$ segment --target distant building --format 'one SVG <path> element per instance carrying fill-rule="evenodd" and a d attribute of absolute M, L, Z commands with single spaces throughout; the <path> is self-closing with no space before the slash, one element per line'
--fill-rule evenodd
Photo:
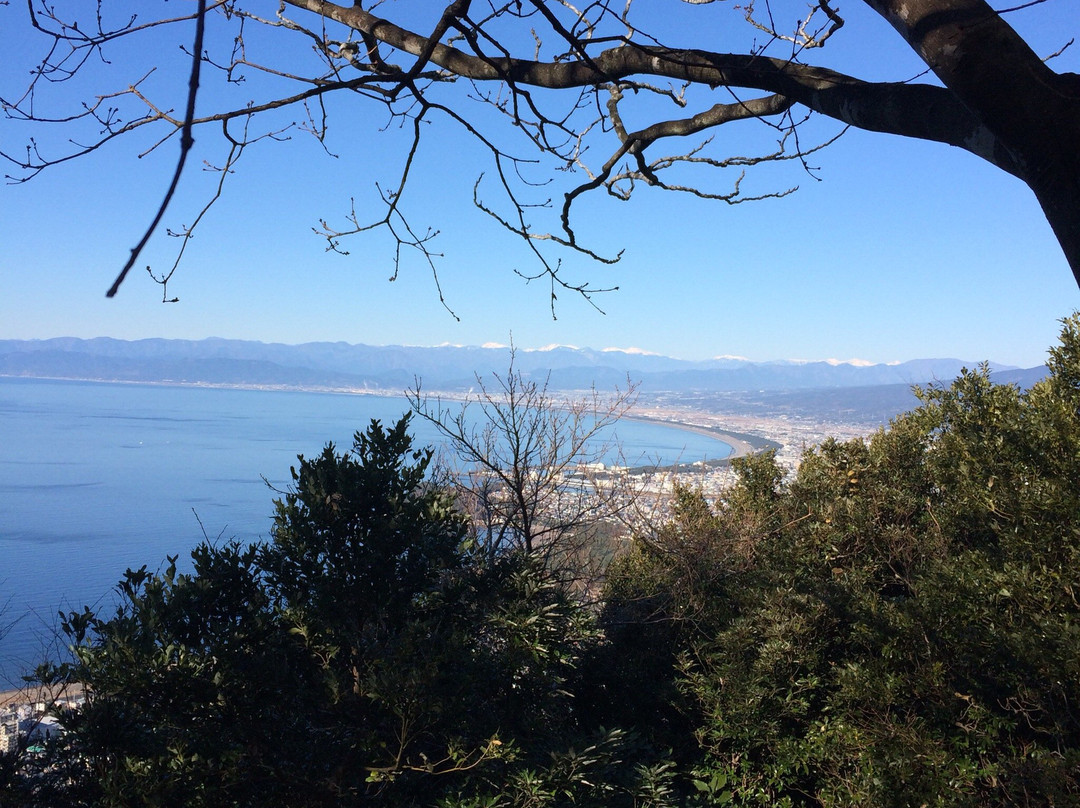
<path fill-rule="evenodd" d="M 0 714 L 0 753 L 5 753 L 11 751 L 15 748 L 17 739 L 19 735 L 19 720 L 17 711 L 13 708 L 3 710 Z"/>
<path fill-rule="evenodd" d="M 24 742 L 27 747 L 31 747 L 61 733 L 63 729 L 56 717 L 48 713 L 48 705 L 44 702 L 39 701 L 34 703 L 21 703 L 9 704 L 0 710 L 0 753 L 14 751 L 19 748 L 20 742 Z M 76 707 L 81 700 L 81 696 L 75 699 L 59 703 L 55 706 Z"/>

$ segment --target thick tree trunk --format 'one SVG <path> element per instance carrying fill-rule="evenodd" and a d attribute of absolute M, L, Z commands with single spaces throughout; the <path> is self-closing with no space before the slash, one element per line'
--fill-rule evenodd
<path fill-rule="evenodd" d="M 1024 162 L 1030 167 L 1026 180 L 1034 192 L 1063 250 L 1079 286 L 1080 284 L 1080 97 L 1080 93 L 1076 93 L 1070 109 L 1057 118 L 1058 126 L 1055 131 L 1033 139 Z"/>
<path fill-rule="evenodd" d="M 1017 174 L 1032 188 L 1063 250 L 1076 279 L 1080 285 L 1080 75 L 1055 73 L 984 0 L 863 0 L 888 20 L 941 80 L 982 123 L 1010 155 Z"/>

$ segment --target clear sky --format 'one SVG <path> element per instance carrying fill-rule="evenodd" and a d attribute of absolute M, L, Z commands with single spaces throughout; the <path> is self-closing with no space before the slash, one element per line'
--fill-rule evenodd
<path fill-rule="evenodd" d="M 171 176 L 177 145 L 172 141 L 144 159 L 137 156 L 151 141 L 141 135 L 44 172 L 29 183 L 0 187 L 0 338 L 95 337 L 237 338 L 293 343 L 311 341 L 414 345 L 503 343 L 636 348 L 691 359 L 733 354 L 754 359 L 860 358 L 876 362 L 947 356 L 1031 366 L 1042 362 L 1063 318 L 1080 305 L 1076 283 L 1030 191 L 1018 181 L 958 149 L 853 131 L 813 158 L 814 177 L 792 164 L 747 174 L 751 193 L 800 185 L 793 196 L 734 206 L 642 189 L 628 204 L 597 195 L 580 206 L 579 235 L 602 252 L 626 251 L 613 268 L 564 255 L 569 276 L 621 289 L 595 298 L 604 315 L 570 293 L 561 292 L 553 321 L 544 282 L 525 283 L 513 271 L 534 272 L 527 250 L 472 205 L 472 185 L 485 169 L 484 200 L 500 202 L 482 154 L 452 126 L 437 123 L 421 148 L 406 202 L 416 223 L 438 229 L 439 277 L 454 318 L 440 305 L 429 268 L 410 255 L 391 284 L 393 247 L 379 234 L 355 237 L 344 245 L 350 256 L 329 255 L 312 229 L 321 217 L 342 225 L 352 197 L 368 218 L 378 214 L 374 182 L 391 186 L 405 153 L 403 136 L 380 130 L 386 116 L 358 101 L 332 102 L 327 151 L 301 131 L 284 143 L 262 142 L 245 153 L 217 206 L 199 230 L 169 290 L 182 302 L 163 306 L 159 288 L 137 269 L 113 301 L 103 295 L 149 220 Z M 850 22 L 812 62 L 870 79 L 910 79 L 921 64 L 885 23 L 851 0 L 841 10 Z M 727 3 L 690 7 L 669 0 L 659 21 L 668 44 L 731 50 L 746 31 Z M 1008 17 L 1042 55 L 1051 54 L 1080 32 L 1075 0 L 1050 1 Z M 27 31 L 25 4 L 0 5 L 0 45 L 6 54 L 0 96 L 14 96 L 43 45 Z M 201 170 L 200 160 L 221 160 L 221 142 L 206 128 L 165 223 L 174 227 L 192 220 L 217 177 Z M 140 44 L 139 57 L 118 50 L 113 69 L 150 57 L 159 68 L 148 85 L 182 107 L 188 66 L 175 41 L 163 41 L 157 54 Z M 715 155 L 768 150 L 776 136 L 752 121 L 737 131 L 716 133 Z M 119 72 L 80 87 L 58 86 L 41 104 L 71 105 L 83 93 L 116 88 Z M 4 119 L 0 133 L 4 150 L 17 150 L 34 133 L 48 145 L 50 134 Z M 166 266 L 176 245 L 161 229 L 138 265 Z M 1080 72 L 1079 43 L 1052 62 L 1056 70 Z M 807 128 L 807 140 L 837 132 L 837 126 L 825 121 Z M 209 111 L 218 101 L 208 89 L 199 112 Z M 565 189 L 566 175 L 555 174 L 554 193 Z M 144 9 L 147 3 L 117 2 L 112 5 Z M 734 177 L 709 180 L 724 189 Z"/>

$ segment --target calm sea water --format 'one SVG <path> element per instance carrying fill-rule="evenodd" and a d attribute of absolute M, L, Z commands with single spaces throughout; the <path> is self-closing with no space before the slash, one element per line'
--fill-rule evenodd
<path fill-rule="evenodd" d="M 353 434 L 375 418 L 392 425 L 409 408 L 404 398 L 11 379 L 0 379 L 0 606 L 6 605 L 0 624 L 9 628 L 0 642 L 0 689 L 47 654 L 56 655 L 56 612 L 109 604 L 113 587 L 127 567 L 159 567 L 168 554 L 184 555 L 205 536 L 251 540 L 268 536 L 275 493 L 266 484 L 285 489 L 297 454 L 314 455 L 329 441 L 347 449 Z M 717 440 L 663 425 L 623 421 L 615 429 L 628 462 L 686 462 L 727 456 L 731 448 Z M 429 425 L 414 419 L 413 430 L 417 446 L 437 443 L 437 435 Z"/>

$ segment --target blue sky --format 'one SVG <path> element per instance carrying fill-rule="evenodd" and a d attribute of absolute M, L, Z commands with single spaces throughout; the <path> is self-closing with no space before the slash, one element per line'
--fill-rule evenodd
<path fill-rule="evenodd" d="M 625 248 L 623 261 L 611 268 L 565 255 L 569 275 L 621 289 L 595 298 L 605 314 L 563 291 L 552 320 L 545 283 L 525 284 L 513 271 L 535 269 L 523 247 L 472 206 L 472 185 L 489 164 L 455 128 L 437 123 L 421 149 L 406 203 L 416 222 L 439 229 L 439 281 L 458 322 L 440 305 L 428 267 L 409 256 L 392 284 L 392 246 L 379 234 L 351 239 L 348 258 L 327 253 L 311 228 L 322 218 L 341 224 L 354 196 L 359 210 L 377 214 L 374 182 L 392 185 L 405 145 L 399 133 L 379 131 L 384 117 L 368 104 L 333 102 L 327 154 L 311 137 L 296 133 L 288 143 L 261 143 L 247 151 L 210 218 L 199 230 L 169 290 L 182 302 L 162 306 L 159 288 L 137 269 L 113 301 L 104 293 L 150 218 L 171 175 L 175 143 L 139 159 L 149 140 L 134 138 L 44 173 L 28 183 L 0 188 L 0 338 L 71 336 L 202 338 L 212 336 L 293 343 L 320 340 L 375 344 L 503 343 L 636 348 L 692 359 L 732 354 L 760 360 L 846 358 L 886 361 L 948 356 L 1029 366 L 1042 362 L 1062 318 L 1080 305 L 1077 287 L 1032 194 L 1021 183 L 958 149 L 853 131 L 813 158 L 814 178 L 789 163 L 748 175 L 746 185 L 759 192 L 800 185 L 792 196 L 736 206 L 643 190 L 628 204 L 597 196 L 580 207 L 579 234 L 603 253 Z M 813 62 L 871 79 L 906 79 L 920 71 L 920 63 L 884 22 L 847 0 L 848 25 Z M 745 27 L 721 2 L 704 8 L 670 4 L 663 19 L 669 44 L 734 49 Z M 1051 54 L 1080 32 L 1074 0 L 1051 1 L 1008 17 L 1041 54 Z M 0 44 L 9 55 L 0 94 L 10 96 L 41 47 L 25 30 L 23 4 L 0 7 Z M 209 129 L 198 133 L 195 157 L 165 224 L 190 223 L 215 177 L 199 170 L 201 160 L 220 160 L 220 143 Z M 163 42 L 152 88 L 182 101 L 187 65 L 173 43 Z M 771 134 L 753 121 L 737 131 L 716 133 L 716 155 L 768 149 Z M 176 244 L 161 231 L 138 264 L 165 267 Z M 6 150 L 32 133 L 22 124 L 1 121 L 0 139 Z M 1053 62 L 1056 69 L 1080 72 L 1080 43 Z M 54 99 L 58 107 L 75 101 L 79 88 L 60 86 Z M 837 127 L 824 121 L 807 128 L 807 136 L 827 137 Z M 113 65 L 128 66 L 149 53 L 144 42 L 138 56 L 118 54 Z M 484 181 L 484 199 L 497 202 L 494 186 Z M 89 76 L 87 87 L 100 91 L 102 78 Z M 217 100 L 209 90 L 200 112 Z"/>

